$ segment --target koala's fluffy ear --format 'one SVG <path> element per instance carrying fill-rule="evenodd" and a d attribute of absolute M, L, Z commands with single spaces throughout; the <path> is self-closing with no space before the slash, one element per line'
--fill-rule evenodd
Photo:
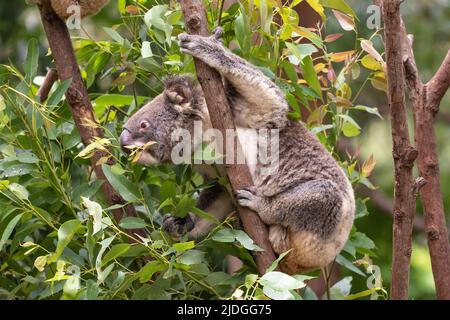
<path fill-rule="evenodd" d="M 185 115 L 197 116 L 201 117 L 200 102 L 201 104 L 201 94 L 198 85 L 192 77 L 187 75 L 181 76 L 175 76 L 165 79 L 165 88 L 164 93 L 167 99 L 175 110 Z"/>

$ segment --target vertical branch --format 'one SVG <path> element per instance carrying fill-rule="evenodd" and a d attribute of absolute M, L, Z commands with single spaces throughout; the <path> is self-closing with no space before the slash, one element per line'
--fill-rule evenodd
<path fill-rule="evenodd" d="M 42 85 L 38 91 L 37 96 L 40 97 L 40 102 L 42 103 L 46 101 L 48 97 L 50 91 L 53 85 L 58 79 L 58 75 L 56 69 L 52 68 L 50 69 L 49 69 L 45 77 L 44 81 Z"/>
<path fill-rule="evenodd" d="M 404 93 L 404 84 L 402 52 L 402 47 L 400 39 L 401 24 L 400 13 L 400 0 L 384 0 L 383 5 L 383 13 L 385 32 L 385 45 L 387 65 L 388 93 L 388 98 L 391 114 L 391 121 L 393 148 L 393 155 L 395 171 L 395 184 L 393 210 L 394 217 L 393 224 L 393 250 L 391 299 L 408 299 L 410 261 L 412 249 L 412 234 L 415 209 L 414 183 L 412 171 L 417 152 L 410 144 Z"/>
<path fill-rule="evenodd" d="M 415 144 L 418 152 L 417 161 L 420 178 L 423 183 L 414 187 L 419 191 L 424 209 L 424 218 L 426 231 L 437 295 L 438 299 L 450 299 L 450 248 L 440 185 L 439 165 L 434 125 L 440 102 L 450 86 L 450 50 L 446 56 L 441 66 L 431 80 L 425 86 L 421 81 L 414 58 L 411 42 L 407 35 L 406 28 L 396 7 L 396 10 L 400 23 L 400 28 L 394 32 L 398 32 L 398 40 L 402 45 L 403 61 L 405 73 L 405 81 L 409 88 L 410 97 L 413 107 L 414 129 Z"/>
<path fill-rule="evenodd" d="M 418 169 L 420 174 L 427 182 L 420 190 L 420 195 L 423 206 L 426 231 L 436 289 L 437 297 L 440 299 L 450 300 L 450 247 L 448 239 L 448 233 L 446 225 L 440 182 L 439 164 L 434 126 L 436 115 L 439 110 L 439 105 L 444 94 L 447 90 L 450 83 L 450 68 L 448 68 L 450 56 L 449 53 L 443 65 L 447 65 L 446 69 L 440 69 L 433 79 L 423 87 L 421 94 L 418 99 L 413 99 L 413 104 L 415 131 L 415 140 L 418 152 Z"/>
<path fill-rule="evenodd" d="M 50 4 L 50 0 L 41 0 L 39 6 L 42 21 L 48 40 L 55 63 L 58 77 L 63 81 L 67 79 L 72 79 L 71 84 L 66 93 L 66 97 L 75 123 L 77 127 L 84 145 L 89 145 L 94 137 L 103 137 L 103 130 L 99 127 L 92 128 L 91 123 L 97 123 L 87 90 L 83 82 L 79 68 L 75 56 L 69 32 L 65 24 L 55 13 Z M 97 151 L 90 160 L 98 179 L 105 180 L 102 186 L 102 189 L 109 204 L 123 204 L 124 202 L 120 195 L 115 192 L 110 184 L 106 179 L 101 166 L 97 165 L 99 159 L 105 156 L 109 156 L 107 152 Z M 135 215 L 135 208 L 131 205 L 127 205 L 124 209 L 126 215 Z M 119 222 L 124 213 L 121 209 L 116 209 L 113 213 L 116 221 Z M 107 164 L 114 165 L 114 160 L 110 157 Z"/>
<path fill-rule="evenodd" d="M 209 113 L 211 120 L 212 126 L 220 131 L 225 138 L 227 129 L 235 129 L 234 121 L 231 112 L 223 87 L 220 74 L 198 59 L 194 59 L 198 78 L 203 90 Z M 238 209 L 244 229 L 260 248 L 265 251 L 253 253 L 258 269 L 259 274 L 263 275 L 275 259 L 275 255 L 269 241 L 268 232 L 267 228 L 254 211 L 244 207 L 239 207 Z M 196 34 L 204 36 L 209 35 L 206 13 L 201 0 L 180 0 L 180 2 L 185 21 L 186 31 L 191 34 Z M 232 187 L 234 191 L 253 184 L 250 173 L 246 165 L 235 165 L 226 165 L 226 170 Z"/>

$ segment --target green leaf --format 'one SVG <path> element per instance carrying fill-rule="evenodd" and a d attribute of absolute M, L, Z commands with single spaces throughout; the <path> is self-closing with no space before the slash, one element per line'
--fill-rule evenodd
<path fill-rule="evenodd" d="M 356 247 L 360 248 L 369 249 L 373 249 L 375 248 L 375 244 L 366 234 L 359 232 L 355 232 L 352 236 L 352 241 Z"/>
<path fill-rule="evenodd" d="M 296 61 L 291 61 L 293 64 L 298 65 L 305 57 L 310 56 L 314 53 L 318 51 L 318 50 L 314 45 L 310 44 L 298 44 L 287 42 L 285 43 L 288 49 L 298 60 Z"/>
<path fill-rule="evenodd" d="M 43 255 L 45 256 L 40 256 L 35 259 L 34 263 L 34 267 L 40 272 L 44 271 L 45 267 L 45 266 L 47 263 L 48 255 Z"/>
<path fill-rule="evenodd" d="M 295 298 L 289 290 L 293 290 L 301 288 L 307 286 L 304 282 L 297 279 L 284 273 L 277 271 L 273 271 L 268 273 L 267 273 L 260 278 L 260 283 L 263 287 L 263 291 L 269 298 L 277 300 L 292 300 Z"/>
<path fill-rule="evenodd" d="M 105 27 L 103 29 L 112 39 L 120 44 L 120 45 L 124 45 L 125 41 L 125 39 L 115 30 L 111 28 Z"/>
<path fill-rule="evenodd" d="M 19 184 L 15 183 L 10 183 L 7 188 L 18 198 L 21 200 L 27 200 L 29 196 L 29 193 L 25 187 Z"/>
<path fill-rule="evenodd" d="M 0 253 L 13 231 L 15 227 L 20 220 L 23 214 L 18 214 L 20 215 L 15 216 L 7 225 L 3 232 L 2 236 L 0 239 Z"/>
<path fill-rule="evenodd" d="M 165 22 L 162 18 L 165 13 L 166 13 L 168 9 L 168 5 L 154 5 L 156 6 L 152 6 L 150 10 L 145 13 L 144 17 L 144 21 L 147 25 L 150 28 L 154 27 L 162 31 L 165 31 L 166 27 L 166 23 Z"/>
<path fill-rule="evenodd" d="M 238 241 L 245 249 L 253 251 L 262 251 L 263 249 L 256 245 L 252 239 L 243 231 L 241 230 L 225 229 L 221 229 L 212 236 L 213 241 L 228 243 Z"/>
<path fill-rule="evenodd" d="M 183 218 L 187 216 L 189 212 L 191 212 L 194 207 L 195 207 L 196 201 L 196 200 L 191 198 L 189 195 L 186 194 L 182 196 L 182 197 L 175 208 L 172 214 L 178 217 Z"/>
<path fill-rule="evenodd" d="M 138 187 L 130 181 L 126 179 L 123 175 L 117 175 L 112 172 L 110 166 L 106 164 L 103 164 L 102 167 L 104 173 L 106 177 L 109 182 L 113 187 L 126 201 L 131 202 L 138 201 L 140 198 L 140 193 Z"/>
<path fill-rule="evenodd" d="M 38 42 L 35 38 L 29 40 L 28 44 L 28 48 L 27 57 L 24 65 L 24 69 L 26 76 L 26 81 L 30 84 L 37 71 L 39 55 Z"/>
<path fill-rule="evenodd" d="M 93 102 L 97 113 L 98 109 L 102 114 L 107 107 L 112 106 L 119 107 L 128 106 L 133 103 L 135 97 L 132 95 L 110 94 L 104 94 L 97 97 Z M 138 96 L 137 98 L 138 104 L 141 104 L 148 100 L 148 97 Z"/>
<path fill-rule="evenodd" d="M 126 217 L 122 218 L 119 224 L 120 227 L 124 229 L 134 229 L 145 228 L 147 225 L 143 219 L 136 217 Z"/>
<path fill-rule="evenodd" d="M 166 266 L 162 263 L 159 261 L 154 260 L 156 261 L 151 261 L 146 264 L 137 274 L 139 276 L 139 280 L 141 283 L 145 283 L 149 281 L 153 276 L 156 272 L 160 272 L 165 270 Z"/>
<path fill-rule="evenodd" d="M 333 9 L 336 9 L 345 13 L 355 18 L 357 18 L 355 13 L 353 9 L 343 0 L 320 0 L 320 3 L 325 7 Z"/>
<path fill-rule="evenodd" d="M 187 242 L 177 243 L 173 244 L 173 248 L 177 250 L 178 252 L 182 252 L 186 251 L 195 247 L 195 243 L 194 241 L 191 241 Z"/>
<path fill-rule="evenodd" d="M 97 280 L 99 284 L 103 283 L 103 282 L 111 271 L 114 266 L 114 263 L 110 264 L 103 272 L 101 268 L 102 266 L 102 257 L 104 253 L 109 246 L 115 238 L 115 236 L 111 236 L 111 237 L 105 239 L 100 242 L 101 247 L 97 255 L 95 264 L 96 266 L 97 276 Z"/>
<path fill-rule="evenodd" d="M 258 279 L 258 275 L 256 274 L 249 274 L 245 276 L 245 281 L 244 283 L 247 289 L 250 289 Z"/>
<path fill-rule="evenodd" d="M 128 1 L 124 0 L 118 0 L 118 9 L 121 15 L 127 14 L 126 13 L 126 2 Z"/>
<path fill-rule="evenodd" d="M 160 188 L 160 198 L 161 202 L 167 200 L 165 199 L 173 198 L 176 196 L 177 192 L 177 190 L 175 182 L 167 180 L 168 181 L 163 182 Z"/>
<path fill-rule="evenodd" d="M 301 67 L 303 71 L 303 75 L 308 84 L 313 90 L 320 98 L 322 97 L 321 86 L 319 80 L 315 71 L 314 68 L 313 62 L 311 56 L 307 56 L 302 60 L 301 65 Z"/>
<path fill-rule="evenodd" d="M 249 53 L 251 46 L 251 33 L 249 27 L 245 9 L 239 2 L 240 8 L 239 13 L 235 19 L 234 29 L 235 33 L 236 39 L 242 52 L 245 56 Z"/>
<path fill-rule="evenodd" d="M 222 229 L 212 235 L 212 240 L 219 242 L 230 243 L 235 241 L 235 235 L 232 229 Z"/>
<path fill-rule="evenodd" d="M 47 102 L 48 105 L 56 105 L 60 102 L 67 90 L 70 86 L 72 81 L 72 79 L 68 79 L 66 80 L 65 80 L 58 85 L 56 89 L 49 98 Z"/>
<path fill-rule="evenodd" d="M 342 127 L 342 131 L 346 137 L 352 137 L 357 136 L 360 134 L 361 130 L 360 126 L 358 125 L 354 119 L 347 115 L 343 114 L 339 114 L 338 116 L 344 119 L 344 123 Z"/>
<path fill-rule="evenodd" d="M 381 119 L 383 119 L 383 118 L 380 114 L 378 110 L 378 108 L 374 107 L 369 107 L 361 105 L 357 105 L 352 109 L 360 110 L 364 111 L 368 113 L 373 114 L 377 116 Z"/>
<path fill-rule="evenodd" d="M 376 60 L 376 59 L 369 55 L 365 55 L 361 60 L 361 64 L 366 68 L 370 70 L 375 71 L 383 70 L 383 67 L 381 63 Z"/>
<path fill-rule="evenodd" d="M 355 219 L 356 219 L 369 215 L 369 213 L 365 204 L 365 201 L 364 201 L 359 198 L 357 200 L 356 198 L 355 205 L 356 208 L 355 213 Z"/>
<path fill-rule="evenodd" d="M 63 251 L 67 246 L 70 242 L 76 233 L 82 226 L 81 221 L 75 219 L 73 220 L 69 220 L 62 224 L 58 230 L 58 240 L 57 247 L 54 254 L 49 257 L 48 262 L 51 263 L 57 261 L 61 255 Z"/>
<path fill-rule="evenodd" d="M 6 108 L 6 104 L 3 96 L 0 93 L 0 112 L 4 111 Z"/>
<path fill-rule="evenodd" d="M 117 244 L 113 246 L 110 250 L 104 257 L 102 260 L 102 265 L 106 265 L 109 262 L 125 254 L 131 247 L 131 245 L 126 243 L 120 243 L 122 244 Z"/>
<path fill-rule="evenodd" d="M 190 265 L 197 264 L 202 262 L 203 258 L 206 253 L 202 251 L 196 250 L 190 250 L 183 253 L 183 254 L 178 257 L 178 261 L 183 264 L 186 265 Z"/>
<path fill-rule="evenodd" d="M 352 278 L 353 277 L 349 276 L 344 278 L 335 284 L 334 284 L 330 290 L 331 300 L 341 300 L 343 299 L 350 294 Z M 327 299 L 327 295 L 325 293 L 322 299 L 324 300 Z"/>
<path fill-rule="evenodd" d="M 86 208 L 89 214 L 89 215 L 93 217 L 93 234 L 95 234 L 102 229 L 102 208 L 99 204 L 84 197 L 81 197 L 82 203 Z"/>
<path fill-rule="evenodd" d="M 364 277 L 366 277 L 367 276 L 350 261 L 340 254 L 336 258 L 336 262 L 348 269 Z"/>
<path fill-rule="evenodd" d="M 263 251 L 263 249 L 262 249 L 255 244 L 254 242 L 244 231 L 240 230 L 234 230 L 235 236 L 236 236 L 236 240 L 245 248 L 248 250 L 255 251 Z"/>
<path fill-rule="evenodd" d="M 141 51 L 141 55 L 143 59 L 148 58 L 153 56 L 153 54 L 151 48 L 151 43 L 148 41 L 143 41 Z"/>
<path fill-rule="evenodd" d="M 292 249 L 291 249 L 287 251 L 279 255 L 279 256 L 271 265 L 266 271 L 266 273 L 272 272 L 273 271 L 277 268 L 279 263 L 288 253 L 292 251 Z"/>

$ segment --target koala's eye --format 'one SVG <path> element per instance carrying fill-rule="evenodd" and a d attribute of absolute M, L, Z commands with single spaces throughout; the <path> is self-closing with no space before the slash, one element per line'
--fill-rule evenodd
<path fill-rule="evenodd" d="M 140 124 L 140 126 L 142 129 L 146 129 L 149 125 L 150 124 L 146 121 L 142 121 Z"/>

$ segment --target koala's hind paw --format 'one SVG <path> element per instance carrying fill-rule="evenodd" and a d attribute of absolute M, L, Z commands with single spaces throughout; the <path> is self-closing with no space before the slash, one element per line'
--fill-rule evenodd
<path fill-rule="evenodd" d="M 163 218 L 163 222 L 162 226 L 163 230 L 173 238 L 175 238 L 175 239 L 180 237 L 187 232 L 191 231 L 194 228 L 194 224 L 192 220 L 189 215 L 184 218 L 182 218 L 176 217 L 170 214 L 166 214 Z"/>
<path fill-rule="evenodd" d="M 239 205 L 247 207 L 257 212 L 261 210 L 264 205 L 264 200 L 261 196 L 257 195 L 256 189 L 253 187 L 246 187 L 236 192 L 236 198 Z"/>

